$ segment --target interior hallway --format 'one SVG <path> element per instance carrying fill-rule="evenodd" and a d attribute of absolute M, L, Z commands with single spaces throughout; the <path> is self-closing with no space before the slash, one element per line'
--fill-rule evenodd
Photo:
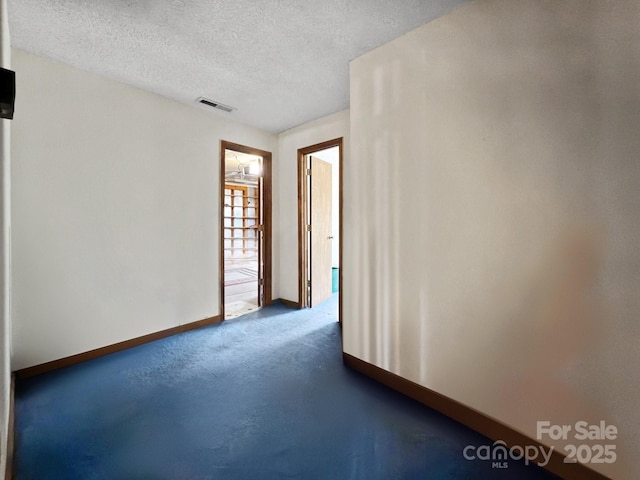
<path fill-rule="evenodd" d="M 311 479 L 544 479 L 555 478 L 545 471 L 510 461 L 508 469 L 492 470 L 490 462 L 465 460 L 462 451 L 467 444 L 491 444 L 489 440 L 463 426 L 343 366 L 341 357 L 340 328 L 336 321 L 337 299 L 335 295 L 315 309 L 291 310 L 278 303 L 237 320 L 181 334 L 17 383 L 16 397 L 17 442 L 16 461 L 17 480 L 78 479 L 273 479 L 288 478 Z"/>

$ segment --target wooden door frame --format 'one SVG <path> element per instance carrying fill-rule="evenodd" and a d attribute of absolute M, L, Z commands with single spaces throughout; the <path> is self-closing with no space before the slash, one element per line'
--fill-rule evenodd
<path fill-rule="evenodd" d="M 224 321 L 224 269 L 224 202 L 225 178 L 225 150 L 229 150 L 262 157 L 263 192 L 261 192 L 264 224 L 262 260 L 264 281 L 263 288 L 263 307 L 272 304 L 272 153 L 270 152 L 226 141 L 221 139 L 220 144 L 219 214 L 219 248 L 220 276 L 219 291 L 220 313 L 222 321 Z"/>
<path fill-rule="evenodd" d="M 338 321 L 342 323 L 342 310 L 343 262 L 343 180 L 344 146 L 343 137 L 333 139 L 303 148 L 298 149 L 298 268 L 299 290 L 298 301 L 300 308 L 308 307 L 308 298 L 306 294 L 306 281 L 308 274 L 308 268 L 307 261 L 309 249 L 306 227 L 307 223 L 307 205 L 306 156 L 313 153 L 335 147 L 339 148 L 339 163 L 338 167 L 339 183 L 339 206 L 338 210 L 339 220 L 339 268 L 338 281 L 339 285 L 338 298 L 339 305 L 338 310 Z"/>

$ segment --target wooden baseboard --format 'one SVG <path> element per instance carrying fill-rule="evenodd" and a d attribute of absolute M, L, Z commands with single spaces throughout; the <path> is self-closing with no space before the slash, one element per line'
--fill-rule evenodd
<path fill-rule="evenodd" d="M 164 330 L 103 347 L 34 366 L 15 371 L 16 378 L 22 379 L 31 377 L 62 368 L 117 352 L 157 340 L 212 324 L 220 323 L 223 318 L 219 315 L 197 321 L 174 327 Z"/>
<path fill-rule="evenodd" d="M 494 441 L 502 440 L 509 446 L 526 446 L 530 445 L 540 447 L 541 443 L 487 415 L 443 395 L 348 354 L 343 352 L 343 360 L 345 365 L 437 411 L 476 431 Z M 564 463 L 565 456 L 556 450 L 554 450 L 548 463 L 544 468 L 554 474 L 566 480 L 608 480 L 606 476 L 592 470 L 582 463 Z"/>
<path fill-rule="evenodd" d="M 9 406 L 9 415 L 7 427 L 7 440 L 6 457 L 5 480 L 13 480 L 13 466 L 15 434 L 14 414 L 15 382 L 15 375 L 12 373 L 10 383 Z"/>
<path fill-rule="evenodd" d="M 295 302 L 281 298 L 279 299 L 278 299 L 282 304 L 290 308 L 299 309 L 301 309 L 302 308 L 299 302 Z"/>

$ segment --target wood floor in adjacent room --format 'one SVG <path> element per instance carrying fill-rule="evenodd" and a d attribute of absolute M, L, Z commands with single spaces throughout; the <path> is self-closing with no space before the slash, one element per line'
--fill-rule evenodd
<path fill-rule="evenodd" d="M 225 289 L 224 287 L 225 320 L 230 320 L 254 311 L 258 310 L 259 306 L 258 295 L 258 262 L 254 260 L 238 259 L 225 259 Z"/>

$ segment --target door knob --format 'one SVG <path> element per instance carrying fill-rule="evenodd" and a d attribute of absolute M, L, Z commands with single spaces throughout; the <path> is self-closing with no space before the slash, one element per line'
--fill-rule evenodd
<path fill-rule="evenodd" d="M 333 239 L 334 237 L 333 236 L 329 236 L 329 237 L 326 238 L 328 239 Z"/>

